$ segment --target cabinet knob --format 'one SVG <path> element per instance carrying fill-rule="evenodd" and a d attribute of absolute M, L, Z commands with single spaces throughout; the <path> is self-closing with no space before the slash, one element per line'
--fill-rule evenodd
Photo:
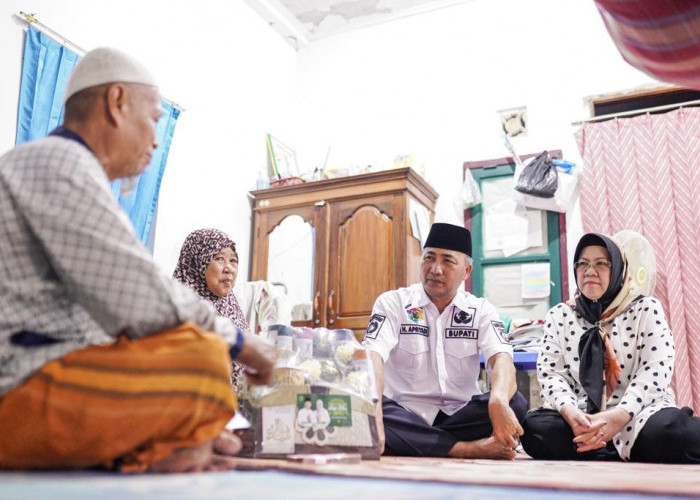
<path fill-rule="evenodd" d="M 328 296 L 327 301 L 327 314 L 328 318 L 330 318 L 328 322 L 332 325 L 333 323 L 333 316 L 335 316 L 335 313 L 333 305 L 334 303 L 334 299 L 335 291 L 331 290 Z"/>
<path fill-rule="evenodd" d="M 320 314 L 319 307 L 320 291 L 317 291 L 317 292 L 314 297 L 313 304 L 313 316 L 314 320 L 313 321 L 314 325 L 319 325 L 320 323 L 320 318 L 319 320 Z"/>
<path fill-rule="evenodd" d="M 329 319 L 328 324 L 330 325 L 334 325 L 335 322 L 334 319 Z"/>

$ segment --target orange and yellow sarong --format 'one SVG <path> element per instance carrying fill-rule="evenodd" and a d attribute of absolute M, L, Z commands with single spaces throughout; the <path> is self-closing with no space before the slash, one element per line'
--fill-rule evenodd
<path fill-rule="evenodd" d="M 201 331 L 194 324 L 187 324 L 137 341 L 121 336 L 113 345 L 91 346 L 71 353 L 46 365 L 20 386 L 0 398 L 0 468 L 25 469 L 82 468 L 101 465 L 126 471 L 142 471 L 181 448 L 195 446 L 217 437 L 238 407 L 230 384 L 231 364 L 227 344 L 217 335 Z"/>

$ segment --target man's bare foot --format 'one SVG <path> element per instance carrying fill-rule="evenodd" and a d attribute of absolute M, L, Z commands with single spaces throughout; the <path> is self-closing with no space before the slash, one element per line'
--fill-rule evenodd
<path fill-rule="evenodd" d="M 198 472 L 203 470 L 213 461 L 213 441 L 208 441 L 197 446 L 178 449 L 171 455 L 153 465 L 149 468 L 149 472 L 164 473 Z"/>
<path fill-rule="evenodd" d="M 448 454 L 449 457 L 456 458 L 480 458 L 510 460 L 514 459 L 517 453 L 512 449 L 503 445 L 492 436 L 490 437 L 474 441 L 461 441 L 455 444 Z"/>
<path fill-rule="evenodd" d="M 224 431 L 213 441 L 214 452 L 221 455 L 230 456 L 235 456 L 242 450 L 242 440 L 236 435 L 228 431 Z"/>
<path fill-rule="evenodd" d="M 169 456 L 150 467 L 149 471 L 159 473 L 175 473 L 232 470 L 235 466 L 235 462 L 230 458 L 240 452 L 242 445 L 241 439 L 229 432 L 224 431 L 214 440 L 192 447 L 179 449 Z"/>

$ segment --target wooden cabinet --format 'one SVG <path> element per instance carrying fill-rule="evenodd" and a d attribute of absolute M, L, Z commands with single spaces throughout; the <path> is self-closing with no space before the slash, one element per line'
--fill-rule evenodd
<path fill-rule="evenodd" d="M 422 214 L 424 220 L 432 221 L 437 193 L 413 170 L 406 168 L 303 184 L 253 191 L 253 224 L 251 280 L 280 281 L 279 276 L 287 276 L 282 281 L 297 304 L 293 325 L 353 329 L 360 337 L 365 330 L 375 299 L 383 292 L 419 281 L 420 240 L 413 236 L 410 214 Z M 288 224 L 290 228 L 279 238 L 275 233 Z"/>

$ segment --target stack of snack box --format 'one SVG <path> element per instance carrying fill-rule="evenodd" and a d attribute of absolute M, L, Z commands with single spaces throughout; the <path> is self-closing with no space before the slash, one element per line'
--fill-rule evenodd
<path fill-rule="evenodd" d="M 246 435 L 244 453 L 257 458 L 284 458 L 293 454 L 359 453 L 363 459 L 379 459 L 379 445 L 375 413 L 377 397 L 375 374 L 370 356 L 357 341 L 352 330 L 343 329 L 333 330 L 322 328 L 291 327 L 283 325 L 272 325 L 268 331 L 268 338 L 276 344 L 278 357 L 271 384 L 267 386 L 249 387 L 241 402 L 242 412 L 251 422 L 251 428 Z"/>

